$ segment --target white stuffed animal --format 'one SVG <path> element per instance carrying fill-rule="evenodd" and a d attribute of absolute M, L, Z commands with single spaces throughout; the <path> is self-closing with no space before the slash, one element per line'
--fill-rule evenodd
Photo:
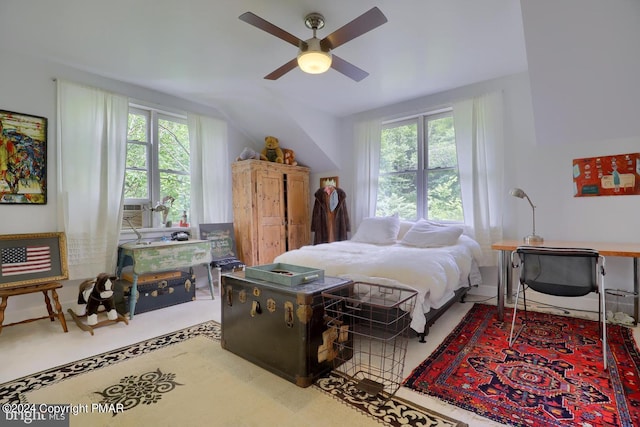
<path fill-rule="evenodd" d="M 252 149 L 248 147 L 245 147 L 238 157 L 237 156 L 236 161 L 247 160 L 249 159 L 266 160 L 266 158 L 263 159 L 263 156 L 259 153 Z"/>

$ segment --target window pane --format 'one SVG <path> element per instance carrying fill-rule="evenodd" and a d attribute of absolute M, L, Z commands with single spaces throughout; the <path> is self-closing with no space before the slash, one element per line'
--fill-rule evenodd
<path fill-rule="evenodd" d="M 397 213 L 403 219 L 417 219 L 417 198 L 418 140 L 418 120 L 412 120 L 382 129 L 378 195 L 377 200 L 376 215 L 385 216 Z"/>
<path fill-rule="evenodd" d="M 399 172 L 418 169 L 418 150 L 417 121 L 409 124 L 383 129 L 381 141 L 380 173 Z"/>
<path fill-rule="evenodd" d="M 148 154 L 147 152 L 149 139 L 148 134 L 148 115 L 131 112 L 128 115 L 128 128 L 127 137 L 128 141 L 137 141 L 142 143 L 129 142 L 127 146 L 124 194 L 125 199 L 148 199 L 149 195 Z"/>
<path fill-rule="evenodd" d="M 383 127 L 381 139 L 379 186 L 376 215 L 388 215 L 398 212 L 402 219 L 414 220 L 421 217 L 438 220 L 463 221 L 463 215 L 458 170 L 453 117 L 450 112 L 439 112 L 432 115 L 422 115 L 418 117 L 404 120 Z"/>
<path fill-rule="evenodd" d="M 190 215 L 190 152 L 187 123 L 185 118 L 165 115 L 156 110 L 142 107 L 130 107 L 128 119 L 128 136 L 125 181 L 125 203 L 146 203 L 153 207 L 161 203 L 170 208 L 166 219 L 177 226 L 186 210 L 187 220 Z M 147 226 L 157 227 L 164 223 L 161 214 L 149 214 L 152 221 Z"/>
<path fill-rule="evenodd" d="M 147 146 L 145 145 L 133 143 L 128 143 L 127 147 L 126 164 L 126 168 L 130 168 L 147 169 Z"/>
<path fill-rule="evenodd" d="M 461 193 L 457 169 L 440 169 L 442 170 L 431 171 L 427 174 L 428 186 L 428 218 L 436 220 L 445 220 L 464 221 L 461 198 Z"/>
<path fill-rule="evenodd" d="M 125 176 L 124 195 L 125 199 L 149 199 L 148 190 L 148 183 L 147 172 L 145 171 L 127 170 Z"/>
<path fill-rule="evenodd" d="M 128 118 L 128 128 L 127 139 L 130 141 L 135 141 L 148 142 L 149 140 L 148 135 L 147 116 L 142 114 L 133 113 L 129 113 Z"/>
<path fill-rule="evenodd" d="M 188 173 L 190 169 L 189 166 L 190 151 L 187 125 L 173 121 L 160 119 L 158 122 L 158 133 L 159 143 L 158 147 L 159 165 L 159 169 L 164 170 L 179 171 Z"/>
<path fill-rule="evenodd" d="M 401 219 L 417 219 L 417 175 L 414 171 L 413 173 L 406 173 L 385 175 L 381 175 L 379 179 L 379 184 L 376 211 L 376 216 L 387 216 L 397 213 Z"/>
<path fill-rule="evenodd" d="M 163 199 L 165 197 L 170 196 L 174 198 L 174 201 L 168 214 L 168 220 L 172 221 L 173 225 L 177 226 L 183 214 L 183 211 L 190 212 L 190 176 L 164 172 L 160 172 L 160 198 Z"/>
<path fill-rule="evenodd" d="M 427 120 L 428 154 L 428 169 L 444 167 L 457 167 L 457 162 L 454 127 L 453 124 L 453 117 L 450 116 L 437 119 Z"/>

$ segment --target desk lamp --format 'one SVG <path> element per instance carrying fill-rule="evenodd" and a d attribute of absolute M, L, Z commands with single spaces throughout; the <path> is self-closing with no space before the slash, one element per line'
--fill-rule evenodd
<path fill-rule="evenodd" d="M 124 218 L 124 219 L 129 225 L 136 235 L 137 236 L 136 245 L 143 245 L 150 244 L 150 242 L 143 242 L 141 241 L 142 237 L 141 233 L 135 228 L 129 219 L 130 218 Z"/>
<path fill-rule="evenodd" d="M 533 213 L 533 230 L 532 234 L 527 236 L 523 239 L 525 244 L 530 245 L 541 244 L 545 240 L 540 236 L 536 235 L 535 226 L 535 207 L 526 193 L 522 189 L 518 188 L 514 188 L 510 191 L 510 195 L 519 198 L 526 198 L 531 206 Z"/>

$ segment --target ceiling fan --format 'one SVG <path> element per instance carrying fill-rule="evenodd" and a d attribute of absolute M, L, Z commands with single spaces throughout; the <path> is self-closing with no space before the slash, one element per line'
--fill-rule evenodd
<path fill-rule="evenodd" d="M 239 19 L 279 38 L 299 48 L 298 56 L 264 77 L 265 79 L 276 80 L 297 66 L 307 73 L 318 74 L 327 71 L 330 67 L 356 81 L 360 81 L 370 74 L 330 52 L 332 50 L 357 37 L 387 22 L 387 18 L 378 8 L 374 7 L 322 39 L 316 38 L 316 31 L 324 27 L 324 17 L 318 13 L 309 13 L 304 20 L 306 27 L 313 30 L 313 38 L 302 40 L 282 29 L 250 12 L 240 15 Z"/>

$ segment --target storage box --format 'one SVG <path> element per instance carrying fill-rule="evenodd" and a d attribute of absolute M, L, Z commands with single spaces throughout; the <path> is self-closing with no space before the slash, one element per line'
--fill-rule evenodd
<path fill-rule="evenodd" d="M 275 263 L 258 266 L 246 267 L 245 272 L 245 277 L 259 279 L 286 286 L 295 286 L 317 280 L 323 281 L 324 277 L 324 270 L 282 263 Z"/>
<path fill-rule="evenodd" d="M 134 314 L 138 314 L 179 304 L 195 300 L 196 283 L 195 276 L 187 272 L 181 271 L 171 272 L 168 278 L 164 278 L 156 281 L 141 283 L 140 279 L 142 275 L 138 277 L 137 292 L 137 300 Z M 118 280 L 115 285 L 114 296 L 117 311 L 124 315 L 129 313 L 129 305 L 132 283 L 125 280 Z"/>
<path fill-rule="evenodd" d="M 327 326 L 324 317 L 324 309 L 321 295 L 322 291 L 327 290 L 350 283 L 349 280 L 333 277 L 327 277 L 294 287 L 288 287 L 257 279 L 246 278 L 242 272 L 222 275 L 222 330 L 221 347 L 301 387 L 309 387 L 316 378 L 332 369 L 334 365 L 333 359 L 338 356 L 332 349 L 331 328 Z M 341 360 L 347 360 L 350 355 L 340 353 Z M 345 346 L 349 352 L 353 346 Z"/>

